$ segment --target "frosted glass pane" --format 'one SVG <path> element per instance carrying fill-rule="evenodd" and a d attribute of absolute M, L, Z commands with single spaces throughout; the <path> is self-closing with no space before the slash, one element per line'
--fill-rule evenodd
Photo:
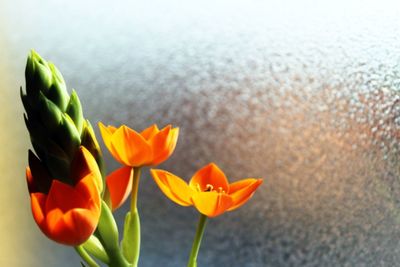
<path fill-rule="evenodd" d="M 164 125 L 171 123 L 180 127 L 181 133 L 176 151 L 171 159 L 161 166 L 188 179 L 197 169 L 211 161 L 216 162 L 232 180 L 248 177 L 264 177 L 264 183 L 252 200 L 239 210 L 210 220 L 200 252 L 199 266 L 217 267 L 224 266 L 253 267 L 274 266 L 394 266 L 400 262 L 399 229 L 400 183 L 399 179 L 400 83 L 400 17 L 395 2 L 382 2 L 378 4 L 336 2 L 330 5 L 302 3 L 298 1 L 264 4 L 257 1 L 225 1 L 217 5 L 213 2 L 145 1 L 136 4 L 131 1 L 87 1 L 73 5 L 70 1 L 16 0 L 0 4 L 3 22 L 1 40 L 3 44 L 0 73 L 9 77 L 1 92 L 6 92 L 8 101 L 20 106 L 7 109 L 7 117 L 12 117 L 18 131 L 18 142 L 28 146 L 18 95 L 19 85 L 24 85 L 23 72 L 27 52 L 32 47 L 60 68 L 70 89 L 76 88 L 84 107 L 85 116 L 95 123 L 100 120 L 108 124 L 127 124 L 140 131 L 153 123 Z M 164 197 L 145 170 L 139 196 L 143 235 L 141 266 L 185 266 L 198 216 L 194 210 L 177 206 Z M 24 249 L 32 251 L 40 244 L 40 257 L 20 262 L 19 266 L 60 266 L 59 258 L 66 267 L 79 261 L 72 251 L 52 243 L 41 236 L 32 220 L 29 226 L 36 235 Z M 104 149 L 110 171 L 118 166 Z M 26 189 L 21 181 L 21 201 L 28 201 Z M 5 255 L 0 260 L 12 265 L 11 255 Z M 23 179 L 23 166 L 13 179 Z M 124 207 L 118 214 L 120 221 L 128 207 Z M 19 160 L 27 157 L 23 148 Z M 11 227 L 11 222 L 6 221 L 4 227 Z"/>

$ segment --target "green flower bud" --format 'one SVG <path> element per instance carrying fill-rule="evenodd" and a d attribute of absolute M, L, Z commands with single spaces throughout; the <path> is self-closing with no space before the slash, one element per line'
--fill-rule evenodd
<path fill-rule="evenodd" d="M 52 176 L 68 183 L 71 163 L 74 156 L 80 145 L 85 146 L 92 154 L 95 158 L 104 176 L 102 153 L 89 122 L 85 120 L 79 98 L 74 89 L 69 96 L 66 85 L 62 75 L 55 65 L 45 60 L 35 51 L 31 50 L 28 56 L 25 72 L 26 82 L 26 94 L 20 89 L 21 99 L 26 113 L 24 116 L 25 123 L 29 132 L 33 148 L 41 162 Z"/>
<path fill-rule="evenodd" d="M 59 108 L 50 100 L 45 97 L 42 92 L 39 92 L 40 113 L 42 121 L 47 130 L 48 130 L 50 134 L 52 133 L 57 129 L 60 124 L 62 118 L 62 114 Z"/>
<path fill-rule="evenodd" d="M 81 143 L 80 135 L 77 129 L 74 124 L 73 120 L 70 118 L 68 114 L 63 113 L 62 115 L 62 119 L 60 125 L 56 134 L 56 140 L 58 141 L 60 145 L 70 158 L 72 160 L 77 150 Z"/>
<path fill-rule="evenodd" d="M 66 113 L 70 116 L 74 123 L 80 135 L 81 133 L 82 135 L 82 130 L 84 123 L 83 113 L 82 110 L 80 101 L 77 94 L 76 94 L 75 90 L 72 90 L 72 91 L 68 105 L 66 111 Z"/>

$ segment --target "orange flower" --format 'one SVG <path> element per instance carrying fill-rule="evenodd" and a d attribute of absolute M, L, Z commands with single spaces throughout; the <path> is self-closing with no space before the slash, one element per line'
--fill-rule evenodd
<path fill-rule="evenodd" d="M 173 174 L 163 170 L 152 169 L 151 173 L 156 183 L 166 196 L 176 203 L 183 206 L 189 206 L 194 205 L 199 212 L 209 217 L 215 217 L 227 211 L 231 211 L 241 206 L 249 200 L 255 191 L 262 182 L 262 179 L 248 178 L 229 184 L 225 174 L 214 163 L 210 163 L 195 173 L 188 184 L 183 180 Z"/>
<path fill-rule="evenodd" d="M 34 219 L 43 233 L 49 238 L 59 243 L 67 245 L 76 246 L 85 242 L 91 235 L 97 226 L 101 210 L 101 202 L 100 193 L 102 189 L 102 183 L 101 174 L 95 160 L 89 151 L 85 148 L 81 146 L 75 156 L 71 166 L 71 179 L 64 182 L 54 179 L 50 176 L 40 160 L 30 151 L 29 156 L 29 166 L 26 170 L 26 174 L 31 200 L 31 206 Z"/>
<path fill-rule="evenodd" d="M 107 187 L 110 194 L 112 209 L 114 210 L 121 206 L 130 194 L 132 188 L 133 176 L 133 167 L 152 166 L 158 165 L 168 159 L 175 149 L 179 133 L 179 128 L 172 128 L 170 124 L 161 130 L 155 125 L 153 125 L 139 133 L 124 125 L 118 128 L 111 126 L 104 126 L 100 121 L 99 126 L 105 144 L 115 159 L 125 166 L 118 169 L 109 175 L 106 180 Z"/>
<path fill-rule="evenodd" d="M 175 149 L 179 133 L 179 128 L 172 128 L 170 124 L 161 130 L 154 124 L 140 133 L 137 132 L 124 125 L 120 126 L 118 129 L 113 126 L 106 127 L 100 121 L 99 126 L 105 144 L 115 159 L 125 166 L 137 167 L 146 166 L 154 166 L 159 164 L 168 159 Z"/>

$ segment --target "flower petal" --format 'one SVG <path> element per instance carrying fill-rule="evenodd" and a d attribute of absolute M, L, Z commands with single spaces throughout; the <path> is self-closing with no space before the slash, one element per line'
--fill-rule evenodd
<path fill-rule="evenodd" d="M 44 232 L 48 237 L 55 241 L 66 245 L 75 246 L 81 244 L 87 240 L 96 228 L 98 220 L 100 215 L 100 211 L 95 211 L 84 209 L 74 209 L 64 213 L 59 209 L 55 209 L 50 211 L 46 218 L 46 228 Z"/>
<path fill-rule="evenodd" d="M 88 204 L 87 200 L 73 187 L 57 180 L 53 180 L 52 185 L 48 194 L 46 204 L 46 214 L 52 210 L 56 209 L 60 209 L 64 213 L 74 208 L 86 208 Z"/>
<path fill-rule="evenodd" d="M 154 180 L 157 184 L 163 193 L 169 198 L 176 203 L 183 206 L 188 206 L 192 205 L 191 196 L 194 192 L 188 185 L 184 180 L 173 174 L 163 170 L 151 169 L 150 171 Z"/>
<path fill-rule="evenodd" d="M 47 196 L 45 194 L 41 193 L 32 193 L 30 194 L 31 200 L 31 206 L 32 212 L 34 219 L 40 228 L 42 229 L 43 225 L 43 223 L 45 220 L 45 208 Z"/>
<path fill-rule="evenodd" d="M 175 128 L 171 129 L 171 125 L 168 125 L 150 140 L 150 143 L 152 147 L 153 153 L 153 159 L 151 165 L 155 166 L 163 162 L 169 158 L 175 149 L 179 133 L 179 128 Z"/>
<path fill-rule="evenodd" d="M 92 154 L 84 147 L 80 146 L 79 150 L 77 151 L 71 164 L 71 178 L 76 184 L 81 179 L 92 173 L 93 180 L 101 193 L 103 185 L 102 176 L 99 169 L 98 165 Z"/>
<path fill-rule="evenodd" d="M 133 179 L 133 168 L 128 166 L 120 168 L 108 175 L 106 181 L 107 187 L 110 193 L 111 200 L 112 204 L 112 209 L 114 210 L 120 207 L 126 200 L 131 192 Z"/>
<path fill-rule="evenodd" d="M 141 166 L 145 164 L 151 160 L 152 151 L 150 146 L 144 138 L 140 134 L 135 131 L 124 125 L 115 131 L 112 137 L 111 143 L 114 150 L 117 151 L 120 158 L 123 163 L 128 166 L 137 167 Z"/>
<path fill-rule="evenodd" d="M 144 139 L 148 141 L 149 140 L 155 136 L 160 130 L 158 128 L 156 124 L 153 124 L 153 125 L 142 131 L 140 134 Z"/>
<path fill-rule="evenodd" d="M 247 178 L 249 179 L 244 179 L 234 183 L 230 184 L 230 188 L 229 195 L 232 197 L 233 201 L 233 205 L 227 210 L 230 211 L 238 208 L 244 204 L 251 198 L 255 191 L 261 184 L 264 181 L 261 179 Z"/>
<path fill-rule="evenodd" d="M 197 192 L 192 196 L 192 200 L 195 206 L 199 212 L 209 217 L 214 217 L 219 215 L 226 211 L 233 204 L 233 200 L 229 195 L 225 194 L 218 193 L 213 191 L 214 192 Z"/>
<path fill-rule="evenodd" d="M 229 186 L 228 181 L 224 173 L 219 168 L 216 164 L 210 163 L 195 173 L 190 181 L 189 185 L 194 189 L 200 189 L 200 191 L 205 191 L 209 190 L 208 185 L 211 185 L 213 188 L 213 190 L 219 190 L 219 187 L 226 192 L 229 192 Z"/>
<path fill-rule="evenodd" d="M 98 125 L 104 142 L 106 146 L 114 158 L 121 163 L 124 164 L 120 158 L 118 153 L 119 152 L 115 150 L 111 143 L 112 137 L 114 133 L 117 129 L 113 126 L 109 126 L 107 127 L 103 124 L 100 122 L 99 121 Z"/>

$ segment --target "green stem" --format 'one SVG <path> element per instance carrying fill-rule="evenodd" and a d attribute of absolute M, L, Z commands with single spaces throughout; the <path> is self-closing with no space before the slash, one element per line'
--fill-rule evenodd
<path fill-rule="evenodd" d="M 96 230 L 95 235 L 99 240 L 108 256 L 109 260 L 108 265 L 114 267 L 130 267 L 130 266 L 122 254 L 122 252 L 119 247 L 119 237 L 118 228 L 114 218 L 112 212 L 103 200 L 101 207 L 101 213 L 99 222 Z"/>
<path fill-rule="evenodd" d="M 130 209 L 131 213 L 133 213 L 137 212 L 137 200 L 139 183 L 141 172 L 141 171 L 140 167 L 135 167 L 134 169 L 132 189 L 131 196 L 131 205 Z"/>
<path fill-rule="evenodd" d="M 130 264 L 134 267 L 136 267 L 138 264 L 140 252 L 140 222 L 139 215 L 137 207 L 137 202 L 139 182 L 141 173 L 140 167 L 134 167 L 133 170 L 133 181 L 131 193 L 131 203 L 130 212 L 126 215 L 124 227 L 124 234 L 122 242 L 122 250 L 125 257 Z"/>
<path fill-rule="evenodd" d="M 202 239 L 206 224 L 207 220 L 207 216 L 201 214 L 199 219 L 195 237 L 193 243 L 187 267 L 197 267 L 197 258 Z"/>
<path fill-rule="evenodd" d="M 94 260 L 85 250 L 81 244 L 80 246 L 78 246 L 74 247 L 76 251 L 85 262 L 91 267 L 100 267 Z"/>
<path fill-rule="evenodd" d="M 104 240 L 101 235 L 101 233 L 97 230 L 95 231 L 96 235 L 105 249 L 107 254 L 109 258 L 109 261 L 108 266 L 117 267 L 130 267 L 130 266 L 126 261 L 118 247 L 112 246 L 106 242 Z"/>

